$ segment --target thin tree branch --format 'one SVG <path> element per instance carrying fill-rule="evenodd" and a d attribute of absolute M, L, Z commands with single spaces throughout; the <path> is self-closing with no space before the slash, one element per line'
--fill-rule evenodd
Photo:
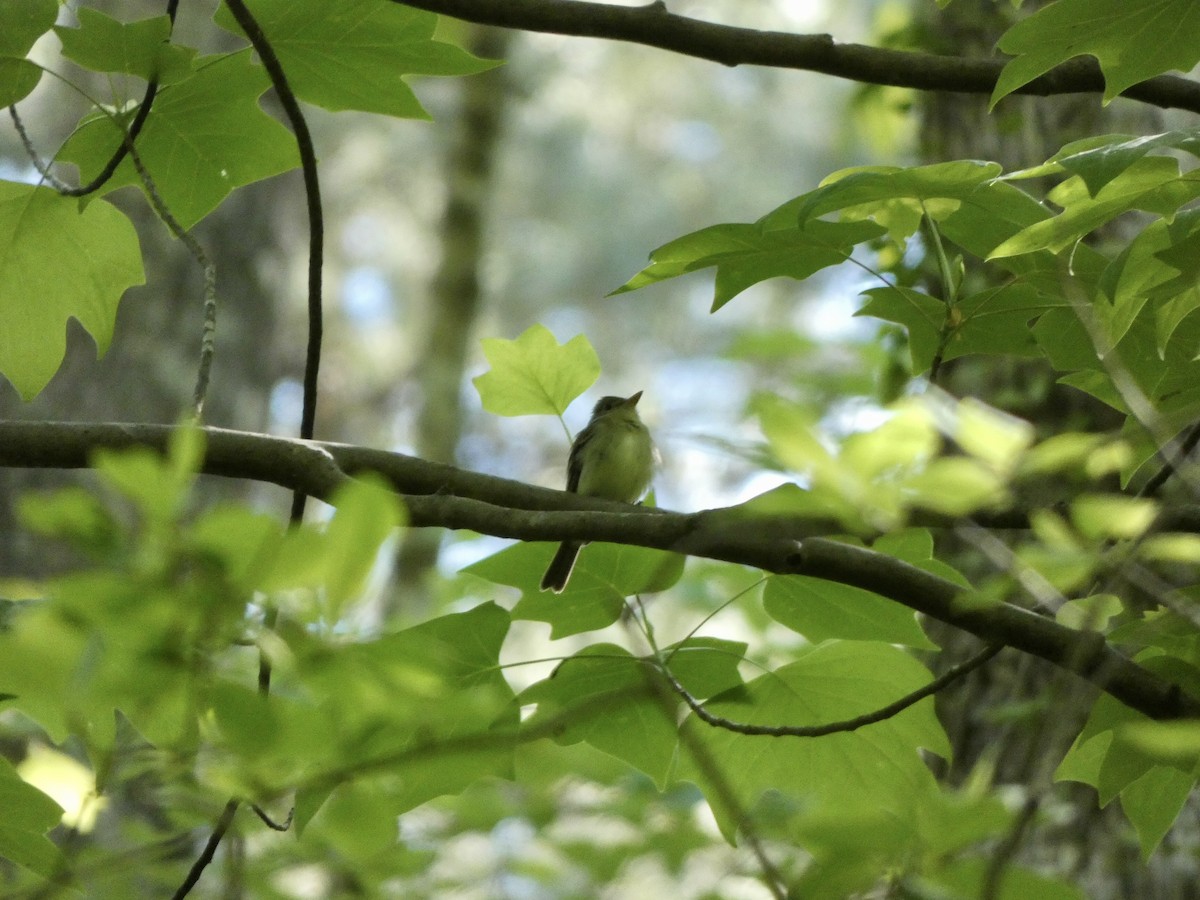
<path fill-rule="evenodd" d="M 186 231 L 175 217 L 161 196 L 151 175 L 144 165 L 130 134 L 126 134 L 124 141 L 127 151 L 154 209 L 174 236 L 182 243 L 192 258 L 202 269 L 204 278 L 203 297 L 203 315 L 200 354 L 192 402 L 192 416 L 197 424 L 202 421 L 215 350 L 216 319 L 217 315 L 216 269 L 201 245 L 190 232 Z"/>
<path fill-rule="evenodd" d="M 1012 604 L 978 600 L 969 589 L 882 553 L 819 537 L 795 538 L 812 523 L 783 517 L 755 517 L 735 508 L 685 514 L 609 502 L 469 472 L 408 457 L 344 445 L 309 442 L 205 427 L 207 449 L 201 472 L 272 483 L 326 500 L 353 475 L 376 470 L 389 480 L 407 505 L 410 525 L 471 530 L 495 536 L 534 541 L 576 539 L 634 545 L 746 565 L 780 574 L 802 574 L 864 588 L 976 635 L 987 643 L 1008 645 L 1046 660 L 1095 684 L 1125 704 L 1156 720 L 1200 716 L 1200 702 L 1173 684 L 1135 664 L 1107 645 L 1101 634 L 1077 631 Z M 0 466 L 24 468 L 88 468 L 95 449 L 147 446 L 163 452 L 173 428 L 167 426 L 22 422 L 0 421 Z"/>
<path fill-rule="evenodd" d="M 830 36 L 797 34 L 720 25 L 670 13 L 662 1 L 634 7 L 571 0 L 393 0 L 409 6 L 477 23 L 523 30 L 631 42 L 732 66 L 746 64 L 811 71 L 864 83 L 905 87 L 926 91 L 991 94 L 1007 60 L 963 58 L 837 42 Z M 1089 56 L 1072 59 L 1018 89 L 1016 93 L 1042 96 L 1077 93 L 1101 93 L 1105 82 L 1098 63 Z M 1126 89 L 1122 96 L 1163 108 L 1178 108 L 1200 113 L 1200 84 L 1182 77 L 1161 75 Z"/>
<path fill-rule="evenodd" d="M 198 882 L 204 870 L 213 859 L 216 849 L 232 823 L 240 802 L 234 798 L 227 802 L 202 852 L 190 869 L 184 881 L 172 896 L 172 900 L 181 900 L 189 894 L 192 889 Z"/>
<path fill-rule="evenodd" d="M 693 697 L 665 666 L 660 669 L 671 687 L 700 720 L 712 726 L 749 736 L 794 737 L 814 738 L 841 732 L 849 732 L 893 717 L 923 699 L 929 697 L 978 668 L 1000 652 L 1004 646 L 996 644 L 986 647 L 972 657 L 947 671 L 937 678 L 918 689 L 879 709 L 850 719 L 811 726 L 796 726 L 786 725 L 770 726 L 739 722 L 716 715 L 707 710 L 700 701 Z"/>
<path fill-rule="evenodd" d="M 1159 452 L 1164 461 L 1162 468 L 1144 484 L 1137 494 L 1141 497 L 1154 497 L 1174 472 L 1183 465 L 1200 442 L 1200 421 L 1193 424 L 1174 449 L 1165 449 Z"/>
<path fill-rule="evenodd" d="M 251 808 L 261 821 L 270 829 L 281 832 L 285 832 L 289 830 L 293 822 L 295 810 L 294 806 L 290 808 L 286 817 L 283 822 L 277 822 L 264 810 L 256 804 L 252 804 Z"/>
<path fill-rule="evenodd" d="M 314 433 L 319 369 L 323 334 L 322 283 L 324 233 L 322 205 L 314 144 L 305 118 L 280 62 L 264 33 L 242 0 L 227 0 L 229 9 L 260 58 L 296 137 L 303 175 L 309 224 L 308 286 L 308 337 L 303 386 L 303 407 L 300 434 L 301 439 L 311 439 Z M 304 494 L 299 491 L 293 501 L 292 520 L 297 521 L 303 516 Z"/>

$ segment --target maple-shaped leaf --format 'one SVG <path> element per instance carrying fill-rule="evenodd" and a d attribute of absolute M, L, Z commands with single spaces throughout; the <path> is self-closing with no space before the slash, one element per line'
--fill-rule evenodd
<path fill-rule="evenodd" d="M 138 154 L 168 210 L 186 231 L 216 208 L 235 188 L 296 168 L 299 160 L 294 139 L 285 127 L 262 110 L 257 100 L 270 84 L 263 69 L 252 64 L 249 51 L 206 57 L 196 61 L 193 76 L 162 89 L 136 143 Z M 59 158 L 77 164 L 86 182 L 100 171 L 123 141 L 123 130 L 109 116 L 100 114 L 86 119 L 64 145 Z M 125 159 L 99 193 L 105 193 L 126 185 L 142 185 L 131 159 Z M 131 110 L 123 110 L 122 117 L 133 115 Z"/>
<path fill-rule="evenodd" d="M 340 0 L 335 4 L 322 0 L 252 0 L 247 4 L 277 55 L 293 91 L 302 99 L 329 110 L 356 110 L 409 118 L 430 119 L 404 79 L 406 75 L 468 75 L 491 69 L 499 63 L 478 58 L 452 44 L 433 39 L 438 15 L 385 0 Z M 216 17 L 218 24 L 241 35 L 241 29 L 223 4 Z"/>
<path fill-rule="evenodd" d="M 991 98 L 992 104 L 1063 62 L 1086 54 L 1097 58 L 1105 77 L 1105 103 L 1133 85 L 1171 70 L 1190 71 L 1200 59 L 1200 6 L 1192 0 L 1058 0 L 1017 23 L 1000 38 L 999 49 L 1016 57 L 1005 66 Z"/>

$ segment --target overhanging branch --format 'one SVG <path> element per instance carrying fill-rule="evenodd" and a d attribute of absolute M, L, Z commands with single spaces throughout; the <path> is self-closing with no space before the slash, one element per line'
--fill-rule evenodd
<path fill-rule="evenodd" d="M 797 519 L 751 516 L 734 508 L 683 514 L 604 501 L 471 472 L 394 453 L 346 445 L 311 442 L 205 427 L 207 447 L 202 473 L 271 483 L 325 500 L 350 477 L 370 471 L 383 475 L 404 498 L 412 525 L 470 530 L 520 540 L 560 540 L 565 538 L 623 543 L 752 566 L 779 574 L 803 574 L 864 588 L 967 631 L 989 643 L 1010 646 L 1049 661 L 1088 680 L 1131 707 L 1152 718 L 1200 717 L 1200 702 L 1182 693 L 1179 687 L 1133 663 L 1105 643 L 1101 634 L 1074 630 L 1009 603 L 980 603 L 959 585 L 887 555 L 813 535 L 813 523 Z M 170 426 L 0 421 L 0 468 L 87 468 L 95 450 L 145 446 L 164 451 L 172 431 Z"/>
<path fill-rule="evenodd" d="M 732 66 L 745 64 L 810 71 L 864 83 L 904 87 L 925 91 L 991 94 L 1007 60 L 955 57 L 837 42 L 829 35 L 807 35 L 720 25 L 670 13 L 661 1 L 631 8 L 581 0 L 393 0 L 409 6 L 481 24 L 521 30 L 631 42 Z M 1017 93 L 1043 96 L 1078 93 L 1102 93 L 1105 79 L 1095 59 L 1082 57 L 1068 61 L 1018 89 Z M 1155 106 L 1200 112 L 1200 84 L 1182 77 L 1161 75 L 1131 87 L 1121 95 Z"/>

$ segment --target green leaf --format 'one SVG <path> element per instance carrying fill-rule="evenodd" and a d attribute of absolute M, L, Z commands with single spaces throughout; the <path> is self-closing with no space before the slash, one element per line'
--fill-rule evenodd
<path fill-rule="evenodd" d="M 1134 782 L 1162 764 L 1181 766 L 1191 774 L 1196 766 L 1194 747 L 1195 730 L 1193 724 L 1152 723 L 1144 716 L 1107 695 L 1101 695 L 1093 706 L 1086 723 L 1056 773 L 1056 778 L 1085 781 L 1097 789 L 1101 806 L 1105 806 Z M 1150 652 L 1138 657 L 1138 662 L 1155 673 L 1196 693 L 1200 691 L 1200 670 L 1182 661 Z"/>
<path fill-rule="evenodd" d="M 940 221 L 957 211 L 962 203 L 975 195 L 979 189 L 1003 171 L 999 163 L 958 160 L 915 167 L 870 166 L 842 170 L 827 177 L 820 188 L 785 204 L 765 218 L 772 223 L 795 217 L 801 222 L 839 210 L 850 210 L 854 219 L 883 212 L 886 221 L 894 220 L 896 207 L 888 205 L 888 201 L 910 201 L 910 215 L 906 230 L 909 234 L 918 226 L 920 217 L 927 214 Z"/>
<path fill-rule="evenodd" d="M 926 649 L 937 649 L 918 624 L 912 610 L 872 592 L 853 587 L 806 576 L 771 576 L 765 586 L 763 598 L 764 608 L 774 620 L 803 635 L 814 643 L 834 638 L 854 640 L 881 641 Z"/>
<path fill-rule="evenodd" d="M 752 285 L 776 276 L 803 280 L 820 270 L 847 261 L 856 245 L 880 236 L 883 230 L 870 222 L 836 223 L 813 220 L 770 229 L 761 221 L 753 224 L 725 224 L 712 226 L 680 238 L 653 251 L 650 265 L 612 293 L 619 294 L 688 273 L 715 266 L 717 270 L 712 313 Z"/>
<path fill-rule="evenodd" d="M 177 519 L 188 501 L 203 454 L 203 432 L 193 426 L 181 426 L 172 439 L 166 458 L 149 448 L 135 447 L 118 451 L 100 449 L 93 454 L 93 465 L 102 483 L 133 503 L 149 522 L 156 524 L 168 523 Z"/>
<path fill-rule="evenodd" d="M 403 510 L 395 493 L 384 485 L 381 479 L 352 481 L 337 490 L 331 501 L 336 510 L 325 531 L 325 547 L 330 563 L 325 579 L 325 594 L 328 622 L 338 621 L 343 603 L 359 595 L 378 558 L 383 543 L 404 520 Z"/>
<path fill-rule="evenodd" d="M 1148 860 L 1177 819 L 1197 781 L 1193 775 L 1171 767 L 1155 767 L 1125 788 L 1120 795 L 1122 809 L 1135 828 L 1144 861 Z"/>
<path fill-rule="evenodd" d="M 135 75 L 164 84 L 180 80 L 191 73 L 191 61 L 195 54 L 193 49 L 170 43 L 171 21 L 166 15 L 125 24 L 91 8 L 83 7 L 78 9 L 79 28 L 54 26 L 62 45 L 62 54 L 84 67 L 99 72 L 117 72 Z"/>
<path fill-rule="evenodd" d="M 1070 628 L 1100 632 L 1105 631 L 1110 619 L 1124 612 L 1124 606 L 1119 597 L 1112 594 L 1095 594 L 1090 596 L 1068 601 L 1057 610 L 1055 617 L 1058 622 Z"/>
<path fill-rule="evenodd" d="M 1069 59 L 1086 54 L 1097 58 L 1105 77 L 1105 103 L 1131 86 L 1172 69 L 1188 72 L 1200 61 L 1200 11 L 1191 0 L 1058 0 L 1012 26 L 997 43 L 1001 51 L 1016 56 L 1003 70 L 991 98 L 991 104 Z"/>
<path fill-rule="evenodd" d="M 1020 865 L 1007 865 L 995 895 L 995 900 L 1084 900 L 1088 900 L 1080 889 L 1060 879 Z M 938 896 L 961 898 L 984 896 L 990 880 L 989 859 L 976 857 L 968 857 L 951 860 L 933 880 Z"/>
<path fill-rule="evenodd" d="M 247 4 L 278 57 L 292 89 L 299 98 L 329 110 L 356 110 L 408 118 L 430 119 L 404 79 L 406 75 L 465 75 L 486 71 L 498 63 L 480 59 L 453 45 L 432 39 L 439 18 L 434 14 L 383 0 L 342 0 L 333 4 L 320 0 L 253 0 Z M 219 25 L 240 35 L 242 31 L 223 3 L 215 17 Z"/>
<path fill-rule="evenodd" d="M 3 11 L 4 28 L 0 32 L 0 56 L 21 57 L 28 53 L 38 39 L 53 26 L 58 14 L 58 0 L 5 0 Z"/>
<path fill-rule="evenodd" d="M 30 94 L 37 86 L 43 73 L 41 68 L 25 59 L 0 57 L 0 106 L 11 106 Z"/>
<path fill-rule="evenodd" d="M 1003 355 L 1029 357 L 1039 355 L 1039 350 L 1031 331 L 1031 324 L 1049 310 L 1068 306 L 1068 301 L 1060 295 L 1046 295 L 1027 283 L 1011 282 L 960 299 L 951 314 L 952 328 L 942 356 L 946 361 L 972 354 Z"/>
<path fill-rule="evenodd" d="M 365 767 L 395 777 L 388 798 L 394 815 L 442 794 L 457 792 L 481 777 L 510 775 L 517 717 L 514 696 L 500 669 L 499 653 L 510 623 L 509 615 L 494 603 L 484 603 L 464 613 L 445 615 L 370 642 L 346 646 L 311 643 L 302 634 L 293 637 L 299 675 L 333 736 L 325 757 L 336 772 L 352 774 Z"/>
<path fill-rule="evenodd" d="M 40 790 L 24 781 L 7 759 L 0 757 L 0 809 L 4 810 L 4 818 L 0 826 L 0 857 L 47 878 L 54 874 L 63 863 L 62 855 L 56 845 L 47 838 L 45 832 L 59 823 L 64 811 L 58 803 Z"/>
<path fill-rule="evenodd" d="M 398 829 L 395 805 L 386 788 L 377 783 L 367 782 L 341 785 L 331 793 L 309 825 L 309 833 L 332 848 L 348 861 L 362 864 L 379 854 L 397 852 Z"/>
<path fill-rule="evenodd" d="M 482 344 L 491 369 L 472 380 L 486 410 L 497 415 L 511 416 L 547 414 L 561 416 L 573 400 L 590 387 L 600 374 L 600 363 L 594 349 L 584 335 L 579 335 L 561 346 L 547 328 L 536 323 L 515 340 L 483 339 Z"/>
<path fill-rule="evenodd" d="M 1129 166 L 1123 173 L 1110 181 L 1093 198 L 1082 178 L 1075 176 L 1059 185 L 1048 195 L 1048 199 L 1063 208 L 1063 212 L 1052 218 L 1029 226 L 994 249 L 988 258 L 994 259 L 1041 250 L 1059 251 L 1118 216 L 1131 210 L 1142 210 L 1169 217 L 1182 205 L 1200 196 L 1200 179 L 1188 174 L 1179 176 L 1179 163 L 1171 157 L 1145 157 Z"/>
<path fill-rule="evenodd" d="M 1197 132 L 1193 129 L 1146 136 L 1117 135 L 1097 136 L 1067 144 L 1052 157 L 1045 168 L 1057 166 L 1082 178 L 1093 196 L 1107 184 L 1152 150 L 1171 149 L 1183 150 L 1194 155 L 1200 155 Z"/>
<path fill-rule="evenodd" d="M 854 314 L 861 316 L 870 316 L 901 325 L 907 330 L 909 338 L 908 344 L 914 373 L 919 374 L 929 369 L 939 347 L 943 328 L 947 322 L 946 304 L 941 300 L 910 288 L 899 286 L 888 286 L 868 290 L 863 293 L 871 299 Z"/>
<path fill-rule="evenodd" d="M 10 761 L 0 756 L 0 807 L 5 809 L 5 825 L 15 828 L 43 833 L 59 823 L 64 811 L 58 802 L 22 779 Z"/>
<path fill-rule="evenodd" d="M 981 509 L 1005 506 L 1008 496 L 1005 479 L 981 461 L 962 457 L 942 457 L 931 461 L 921 470 L 904 479 L 903 488 L 911 505 L 954 517 L 967 515 Z"/>
<path fill-rule="evenodd" d="M 1178 720 L 1174 721 L 1135 721 L 1120 727 L 1117 737 L 1119 741 L 1124 742 L 1159 761 L 1186 770 L 1196 770 L 1200 761 L 1200 720 Z"/>
<path fill-rule="evenodd" d="M 103 718 L 112 716 L 111 707 L 98 709 L 90 705 L 87 698 L 75 689 L 76 667 L 87 646 L 87 637 L 77 629 L 66 625 L 46 605 L 21 611 L 10 627 L 0 632 L 0 691 L 16 698 L 7 708 L 18 708 L 40 725 L 55 743 L 63 742 L 73 730 L 78 731 L 82 723 L 104 728 Z"/>
<path fill-rule="evenodd" d="M 972 588 L 970 582 L 959 572 L 949 565 L 934 557 L 934 544 L 932 534 L 925 528 L 905 528 L 892 531 L 879 537 L 873 544 L 873 550 L 887 554 L 957 584 L 967 590 Z"/>
<path fill-rule="evenodd" d="M 651 777 L 662 788 L 674 756 L 677 732 L 674 715 L 676 703 L 652 666 L 614 644 L 597 644 L 587 647 L 558 666 L 552 676 L 529 687 L 518 697 L 521 704 L 537 703 L 537 711 L 523 722 L 526 729 L 555 725 L 555 740 L 563 745 L 582 741 L 631 764 Z"/>
<path fill-rule="evenodd" d="M 49 188 L 0 181 L 0 316 L 6 324 L 0 331 L 0 370 L 27 401 L 43 388 L 60 365 L 65 352 L 67 319 L 74 318 L 92 334 L 101 355 L 111 342 L 118 302 L 126 288 L 144 282 L 138 239 L 130 221 L 108 203 L 94 203 L 81 212 L 75 199 L 62 197 Z"/>
<path fill-rule="evenodd" d="M 909 816 L 919 798 L 937 789 L 919 747 L 947 757 L 951 748 L 934 714 L 931 699 L 927 698 L 894 717 L 852 732 L 836 733 L 817 739 L 775 738 L 785 749 L 766 754 L 763 739 L 701 724 L 688 717 L 696 740 L 703 742 L 710 761 L 699 764 L 689 756 L 684 760 L 679 777 L 696 782 L 705 792 L 723 833 L 731 840 L 739 825 L 738 811 L 727 803 L 728 792 L 715 789 L 706 773 L 717 767 L 741 809 L 751 809 L 766 790 L 776 790 L 798 802 L 815 804 L 817 809 L 841 807 L 845 810 L 883 809 L 903 818 Z M 747 683 L 744 687 L 706 702 L 708 711 L 736 722 L 767 725 L 814 725 L 840 721 L 874 711 L 929 683 L 928 671 L 904 652 L 885 644 L 835 641 L 797 651 L 797 661 Z"/>
<path fill-rule="evenodd" d="M 496 583 L 514 586 L 522 590 L 524 595 L 513 611 L 513 618 L 546 622 L 552 625 L 552 638 L 557 638 L 606 627 L 617 621 L 625 608 L 625 597 L 664 590 L 679 580 L 685 560 L 683 556 L 645 548 L 603 543 L 590 544 L 582 550 L 566 589 L 560 594 L 540 591 L 540 580 L 554 553 L 555 545 L 544 543 L 522 543 L 506 549 L 463 570 Z"/>
<path fill-rule="evenodd" d="M 738 667 L 745 655 L 748 645 L 744 643 L 709 637 L 692 637 L 664 649 L 663 659 L 673 675 L 693 697 L 702 699 L 736 687 L 743 683 Z"/>
<path fill-rule="evenodd" d="M 189 229 L 211 212 L 233 189 L 298 167 L 299 159 L 294 139 L 284 127 L 260 108 L 257 100 L 270 84 L 264 71 L 251 63 L 249 50 L 195 60 L 193 76 L 160 90 L 153 111 L 137 141 L 137 151 L 167 208 L 184 229 Z M 95 176 L 124 141 L 122 130 L 105 115 L 98 115 L 84 121 L 65 144 L 59 157 L 78 165 L 84 181 Z M 142 186 L 132 162 L 127 158 L 100 192 L 105 193 L 127 185 Z"/>
<path fill-rule="evenodd" d="M 1071 520 L 1080 533 L 1090 538 L 1121 540 L 1138 538 L 1151 526 L 1158 511 L 1158 504 L 1151 500 L 1116 494 L 1082 494 L 1071 502 Z"/>

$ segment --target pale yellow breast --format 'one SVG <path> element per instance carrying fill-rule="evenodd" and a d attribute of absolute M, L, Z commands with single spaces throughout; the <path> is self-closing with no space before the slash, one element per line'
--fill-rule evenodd
<path fill-rule="evenodd" d="M 653 472 L 653 448 L 646 428 L 639 421 L 623 422 L 617 427 L 606 429 L 591 442 L 593 446 L 588 446 L 588 463 L 581 472 L 578 490 L 580 494 L 633 503 L 641 498 L 649 485 Z"/>

